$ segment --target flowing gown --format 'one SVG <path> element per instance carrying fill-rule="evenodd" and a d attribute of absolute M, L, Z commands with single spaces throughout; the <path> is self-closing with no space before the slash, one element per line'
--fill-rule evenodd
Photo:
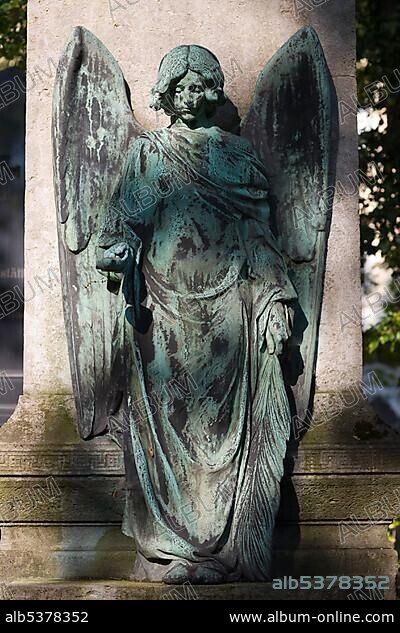
<path fill-rule="evenodd" d="M 177 125 L 144 134 L 133 143 L 99 242 L 104 249 L 121 240 L 130 244 L 132 254 L 123 287 L 127 307 L 119 335 L 124 354 L 128 417 L 125 438 L 127 493 L 123 530 L 135 539 L 143 578 L 158 579 L 177 561 L 213 567 L 230 579 L 262 580 L 269 577 L 272 531 L 279 503 L 279 488 L 290 425 L 289 408 L 278 357 L 266 350 L 265 333 L 273 302 L 292 303 L 296 297 L 277 244 L 269 228 L 268 185 L 263 168 L 246 140 L 215 127 L 191 130 Z"/>

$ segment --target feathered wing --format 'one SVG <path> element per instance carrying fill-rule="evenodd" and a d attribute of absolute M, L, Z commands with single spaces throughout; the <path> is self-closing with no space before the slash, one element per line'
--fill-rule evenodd
<path fill-rule="evenodd" d="M 271 223 L 285 255 L 290 278 L 298 294 L 300 306 L 296 308 L 291 361 L 293 390 L 298 417 L 303 418 L 309 405 L 315 365 L 327 243 L 333 194 L 333 171 L 335 147 L 335 101 L 330 74 L 316 33 L 309 27 L 296 33 L 271 59 L 260 74 L 251 106 L 242 124 L 242 133 L 252 144 L 265 166 L 273 196 L 271 207 Z M 236 540 L 239 553 L 241 573 L 248 580 L 266 580 L 270 575 L 273 530 L 280 500 L 280 483 L 284 470 L 284 460 L 291 428 L 291 407 L 285 388 L 281 366 L 277 356 L 259 350 L 264 336 L 258 325 L 254 325 L 258 380 L 253 399 L 253 410 L 247 468 L 239 498 L 239 517 Z M 303 359 L 304 370 L 301 374 L 294 365 L 299 364 L 299 357 Z"/>
<path fill-rule="evenodd" d="M 119 315 L 122 309 L 121 295 L 107 292 L 107 278 L 96 271 L 96 254 L 97 238 L 115 188 L 120 176 L 130 144 L 143 131 L 134 118 L 130 104 L 127 85 L 119 66 L 110 52 L 92 33 L 82 27 L 76 27 L 67 42 L 60 59 L 54 90 L 52 135 L 55 192 L 58 215 L 58 232 L 64 311 L 73 387 L 81 436 L 86 440 L 105 431 L 109 416 L 117 411 L 122 399 L 121 343 L 121 337 L 116 335 Z"/>
<path fill-rule="evenodd" d="M 242 123 L 242 134 L 252 143 L 263 163 L 270 182 L 271 196 L 271 224 L 278 237 L 287 261 L 290 276 L 299 296 L 299 306 L 296 311 L 292 346 L 289 350 L 293 388 L 297 416 L 303 420 L 309 407 L 315 368 L 327 243 L 333 201 L 337 130 L 337 102 L 332 80 L 318 36 L 311 27 L 305 27 L 297 32 L 283 45 L 266 65 L 259 76 L 251 106 Z"/>
<path fill-rule="evenodd" d="M 256 391 L 253 403 L 252 430 L 246 467 L 247 471 L 238 498 L 239 508 L 238 515 L 239 519 L 235 530 L 236 540 L 236 549 L 239 553 L 240 572 L 243 579 L 250 581 L 261 581 L 270 579 L 271 567 L 273 532 L 280 501 L 280 484 L 284 468 L 284 458 L 290 430 L 290 410 L 278 357 L 274 354 L 264 353 L 260 360 L 259 377 L 260 387 Z"/>

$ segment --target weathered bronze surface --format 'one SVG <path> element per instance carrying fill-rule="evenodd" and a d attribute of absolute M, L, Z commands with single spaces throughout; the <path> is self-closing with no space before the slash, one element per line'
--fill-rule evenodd
<path fill-rule="evenodd" d="M 303 416 L 309 404 L 315 361 L 327 239 L 331 212 L 335 121 L 334 99 L 330 76 L 318 38 L 310 27 L 297 32 L 270 60 L 259 77 L 251 107 L 236 135 L 214 123 L 225 102 L 223 71 L 213 53 L 197 45 L 178 46 L 162 58 L 150 106 L 164 110 L 171 118 L 170 127 L 147 132 L 133 118 L 124 78 L 111 53 L 89 32 L 78 26 L 64 49 L 56 81 L 53 128 L 55 179 L 66 324 L 74 389 L 81 435 L 86 439 L 107 431 L 124 447 L 127 489 L 124 531 L 135 538 L 138 552 L 133 578 L 178 583 L 213 583 L 238 580 L 264 580 L 269 577 L 273 528 L 280 500 L 280 484 L 292 416 Z"/>

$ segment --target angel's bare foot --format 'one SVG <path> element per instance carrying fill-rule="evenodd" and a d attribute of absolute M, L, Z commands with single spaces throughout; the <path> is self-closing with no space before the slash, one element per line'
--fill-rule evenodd
<path fill-rule="evenodd" d="M 207 567 L 206 565 L 198 565 L 193 571 L 191 580 L 192 584 L 200 584 L 204 585 L 209 584 L 220 584 L 225 581 L 225 577 L 223 573 L 211 567 Z"/>
<path fill-rule="evenodd" d="M 191 581 L 191 571 L 190 566 L 182 563 L 178 563 L 167 572 L 164 576 L 162 580 L 165 584 L 183 584 L 186 582 Z"/>
<path fill-rule="evenodd" d="M 187 582 L 198 585 L 217 584 L 223 583 L 225 580 L 224 574 L 210 566 L 198 564 L 189 564 L 179 563 L 168 571 L 163 578 L 163 582 L 167 584 L 183 584 Z"/>

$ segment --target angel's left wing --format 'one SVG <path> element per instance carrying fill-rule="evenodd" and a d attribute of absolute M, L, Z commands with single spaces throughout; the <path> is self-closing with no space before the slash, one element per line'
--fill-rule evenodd
<path fill-rule="evenodd" d="M 313 385 L 327 245 L 332 209 L 337 137 L 337 102 L 332 80 L 318 36 L 311 27 L 305 27 L 293 35 L 276 53 L 266 65 L 259 76 L 251 106 L 242 123 L 241 134 L 251 142 L 263 163 L 270 182 L 271 194 L 271 223 L 285 255 L 290 276 L 300 298 L 296 314 L 294 338 L 298 344 L 289 348 L 292 356 L 290 362 L 297 381 L 294 390 L 298 418 L 304 419 L 308 409 Z M 301 366 L 298 371 L 293 365 Z"/>
<path fill-rule="evenodd" d="M 80 433 L 84 440 L 106 431 L 109 416 L 115 413 L 122 399 L 121 350 L 116 348 L 121 342 L 116 334 L 121 307 L 121 296 L 107 291 L 107 279 L 96 271 L 96 255 L 97 239 L 114 190 L 123 170 L 123 166 L 130 144 L 143 130 L 134 118 L 129 99 L 129 90 L 119 66 L 110 52 L 92 33 L 81 27 L 76 27 L 66 44 L 59 63 L 54 91 L 52 127 L 55 195 L 58 214 L 58 235 L 65 321 L 73 386 Z"/>

